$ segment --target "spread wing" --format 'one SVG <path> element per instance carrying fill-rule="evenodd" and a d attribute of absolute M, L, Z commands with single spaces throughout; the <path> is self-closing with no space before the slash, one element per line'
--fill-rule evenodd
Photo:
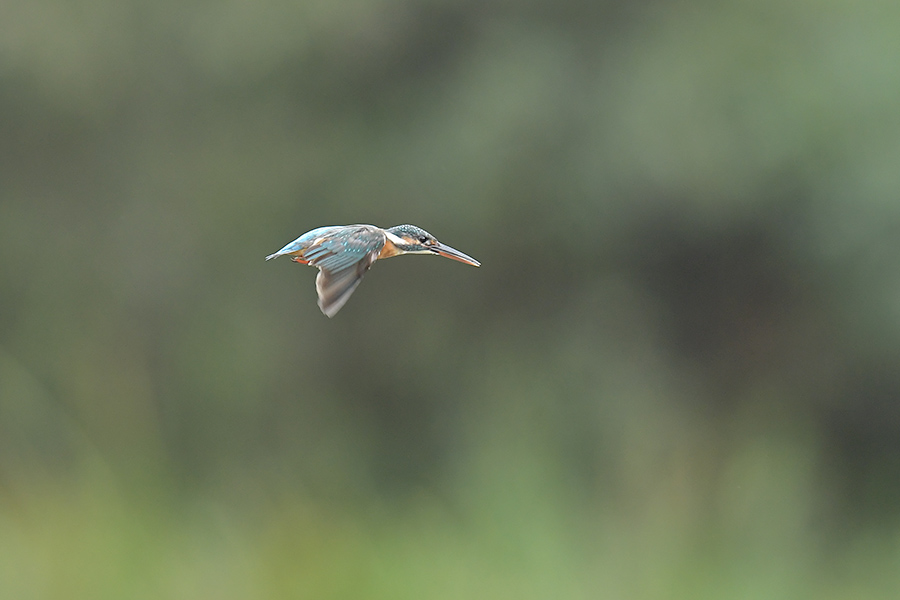
<path fill-rule="evenodd" d="M 316 282 L 319 307 L 326 316 L 333 317 L 347 301 L 359 284 L 363 276 L 377 258 L 385 242 L 384 234 L 377 228 L 367 225 L 358 225 L 344 228 L 320 237 L 303 254 L 303 260 L 320 269 Z"/>

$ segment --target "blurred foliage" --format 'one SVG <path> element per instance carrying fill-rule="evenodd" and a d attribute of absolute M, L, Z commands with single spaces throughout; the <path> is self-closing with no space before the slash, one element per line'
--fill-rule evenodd
<path fill-rule="evenodd" d="M 0 17 L 0 598 L 617 598 L 889 598 L 900 591 L 900 4 L 886 1 L 651 2 L 383 0 L 226 2 L 6 0 Z M 444 260 L 413 258 L 379 262 L 341 314 L 329 321 L 315 308 L 314 270 L 261 259 L 309 228 L 354 222 L 417 224 L 484 263 L 479 271 Z"/>

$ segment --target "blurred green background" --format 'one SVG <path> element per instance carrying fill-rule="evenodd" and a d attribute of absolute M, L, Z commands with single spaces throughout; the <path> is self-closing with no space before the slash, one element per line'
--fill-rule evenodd
<path fill-rule="evenodd" d="M 334 1 L 6 0 L 0 10 L 0 598 L 7 599 L 670 599 L 900 598 L 900 3 L 886 1 L 562 1 L 364 0 Z M 384 226 L 412 222 L 484 263 L 480 270 L 421 256 L 378 262 L 340 315 L 329 321 L 315 307 L 314 269 L 262 258 L 314 226 L 363 222 Z"/>

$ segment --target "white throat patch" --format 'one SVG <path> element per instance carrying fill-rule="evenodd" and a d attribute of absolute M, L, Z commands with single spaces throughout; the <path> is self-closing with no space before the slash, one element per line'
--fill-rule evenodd
<path fill-rule="evenodd" d="M 407 243 L 406 241 L 392 233 L 390 231 L 384 230 L 386 236 L 389 241 L 395 245 L 406 245 Z"/>

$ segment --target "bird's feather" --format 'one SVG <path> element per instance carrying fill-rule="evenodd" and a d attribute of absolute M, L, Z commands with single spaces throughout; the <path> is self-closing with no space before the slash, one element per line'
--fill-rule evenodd
<path fill-rule="evenodd" d="M 330 318 L 338 312 L 348 300 L 360 283 L 363 275 L 368 268 L 359 262 L 358 267 L 337 272 L 325 270 L 320 270 L 316 279 L 316 287 L 318 295 L 318 304 L 323 313 Z"/>
<path fill-rule="evenodd" d="M 310 265 L 332 271 L 339 271 L 350 267 L 369 256 L 377 257 L 385 242 L 384 233 L 378 228 L 368 225 L 357 225 L 338 229 L 319 236 L 311 241 L 307 248 L 303 251 L 302 256 Z"/>
<path fill-rule="evenodd" d="M 320 269 L 316 282 L 320 309 L 329 317 L 333 317 L 347 301 L 359 284 L 363 276 L 377 258 L 385 243 L 385 237 L 380 229 L 367 225 L 357 225 L 348 233 L 345 227 L 342 231 L 326 234 L 314 239 L 310 245 L 303 253 L 303 258 L 310 265 Z"/>
<path fill-rule="evenodd" d="M 310 246 L 314 240 L 324 235 L 331 230 L 336 229 L 333 227 L 320 227 L 305 233 L 296 239 L 288 243 L 278 251 L 265 257 L 266 261 L 285 255 L 292 255 L 296 257 L 298 254 L 302 254 L 304 250 Z"/>

